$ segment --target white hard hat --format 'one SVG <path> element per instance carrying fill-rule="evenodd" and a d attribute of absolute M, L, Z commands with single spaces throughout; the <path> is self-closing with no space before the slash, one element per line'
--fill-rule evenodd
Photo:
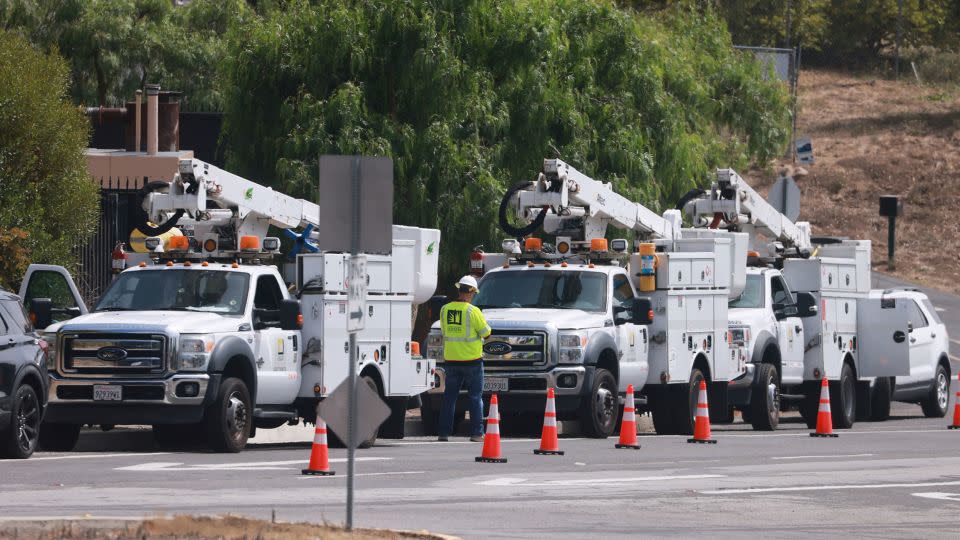
<path fill-rule="evenodd" d="M 461 285 L 470 287 L 477 292 L 478 288 L 478 284 L 476 279 L 471 275 L 465 275 L 458 281 L 456 285 L 460 286 Z"/>

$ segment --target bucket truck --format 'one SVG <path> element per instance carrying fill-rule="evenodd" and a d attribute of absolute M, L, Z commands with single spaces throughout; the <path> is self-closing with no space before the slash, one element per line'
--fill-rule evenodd
<path fill-rule="evenodd" d="M 706 192 L 682 203 L 697 227 L 747 233 L 750 241 L 746 286 L 741 295 L 731 300 L 729 309 L 731 346 L 747 358 L 761 380 L 748 405 L 740 409 L 744 419 L 759 429 L 773 429 L 779 421 L 782 399 L 796 401 L 808 426 L 815 426 L 821 378 L 829 379 L 834 428 L 849 428 L 857 418 L 883 419 L 888 413 L 894 378 L 911 375 L 911 353 L 907 337 L 920 319 L 911 310 L 911 300 L 878 291 L 871 293 L 870 242 L 865 240 L 847 240 L 813 243 L 809 223 L 793 221 L 773 206 L 731 169 L 718 169 L 716 180 Z M 931 362 L 947 366 L 943 369 L 949 378 L 949 362 L 936 356 Z"/>
<path fill-rule="evenodd" d="M 484 345 L 485 392 L 497 392 L 506 429 L 519 422 L 533 428 L 541 417 L 547 388 L 554 388 L 558 418 L 579 421 L 585 435 L 605 438 L 616 430 L 621 399 L 631 383 L 642 408 L 652 411 L 658 433 L 692 433 L 699 381 L 708 381 L 712 411 L 726 413 L 734 388 L 753 383 L 745 379 L 744 361 L 731 355 L 727 342 L 727 302 L 743 290 L 747 234 L 681 230 L 680 212 L 671 209 L 660 215 L 616 193 L 611 184 L 595 180 L 558 159 L 547 159 L 536 180 L 509 188 L 500 205 L 500 224 L 511 237 L 502 242 L 503 253 L 473 252 L 470 266 L 482 275 L 474 304 L 481 308 L 493 332 Z M 427 357 L 438 361 L 439 383 L 424 402 L 424 418 L 434 423 L 443 389 L 442 338 L 436 324 L 428 338 Z M 633 232 L 639 243 L 639 253 L 633 253 L 626 239 L 605 239 L 609 226 Z M 511 210 L 527 225 L 518 228 L 509 223 Z M 540 230 L 553 237 L 552 243 L 529 235 Z"/>
<path fill-rule="evenodd" d="M 320 251 L 310 243 L 311 229 L 325 224 L 316 204 L 283 194 L 196 159 L 184 159 L 173 182 L 148 182 L 144 188 L 142 223 L 150 258 L 120 273 L 89 314 L 63 268 L 37 266 L 28 270 L 21 293 L 28 301 L 52 290 L 67 291 L 56 310 L 40 301 L 35 315 L 52 347 L 48 369 L 51 382 L 43 446 L 66 451 L 75 445 L 81 424 L 151 424 L 161 443 L 205 437 L 216 451 L 239 452 L 256 430 L 315 419 L 316 404 L 346 379 L 348 371 L 347 325 L 347 254 Z M 393 413 L 379 434 L 401 438 L 407 403 L 434 384 L 433 362 L 420 357 L 411 341 L 412 307 L 428 299 L 436 287 L 438 230 L 393 226 L 392 252 L 368 255 L 368 291 L 365 328 L 358 336 L 359 377 L 389 403 Z M 267 236 L 270 226 L 286 229 L 303 227 L 294 245 L 312 252 L 296 255 L 297 280 L 290 290 L 272 260 L 280 251 L 280 238 Z M 175 226 L 184 235 L 167 235 Z"/>

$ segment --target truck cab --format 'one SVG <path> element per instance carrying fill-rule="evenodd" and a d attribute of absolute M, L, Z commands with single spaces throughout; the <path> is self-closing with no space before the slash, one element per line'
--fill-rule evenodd
<path fill-rule="evenodd" d="M 474 304 L 481 309 L 492 330 L 483 347 L 484 393 L 497 393 L 503 414 L 525 417 L 533 424 L 541 419 L 547 388 L 555 388 L 557 414 L 560 419 L 579 419 L 583 433 L 593 437 L 607 437 L 616 430 L 620 406 L 619 396 L 624 395 L 630 383 L 638 397 L 648 375 L 648 325 L 651 313 L 649 301 L 638 297 L 625 268 L 618 265 L 530 262 L 498 266 L 482 277 Z M 437 322 L 428 337 L 427 357 L 437 360 L 438 386 L 426 395 L 424 407 L 429 408 L 427 416 L 436 415 L 444 389 L 442 336 Z"/>
<path fill-rule="evenodd" d="M 274 266 L 227 263 L 171 263 L 137 266 L 120 273 L 89 313 L 68 273 L 60 267 L 32 265 L 23 281 L 21 293 L 27 302 L 41 296 L 54 299 L 51 312 L 35 314 L 50 348 L 48 371 L 50 380 L 49 403 L 41 444 L 48 449 L 70 450 L 76 442 L 81 424 L 153 424 L 162 431 L 166 426 L 203 424 L 210 444 L 221 451 L 239 451 L 245 444 L 254 423 L 270 417 L 270 409 L 293 402 L 298 392 L 301 350 L 297 302 L 291 298 Z"/>

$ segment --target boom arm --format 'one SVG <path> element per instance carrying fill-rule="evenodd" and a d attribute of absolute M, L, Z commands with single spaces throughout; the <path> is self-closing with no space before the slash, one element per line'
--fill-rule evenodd
<path fill-rule="evenodd" d="M 236 228 L 238 236 L 248 235 L 265 236 L 270 225 L 285 229 L 318 224 L 320 208 L 312 202 L 288 196 L 197 159 L 184 159 L 179 162 L 179 173 L 172 182 L 167 193 L 150 193 L 145 204 L 149 217 L 157 222 L 163 221 L 163 214 L 183 210 L 199 224 L 206 221 L 217 225 L 231 220 Z M 220 208 L 212 208 L 208 205 L 212 201 Z"/>
<path fill-rule="evenodd" d="M 716 181 L 705 196 L 688 202 L 684 208 L 685 212 L 692 217 L 696 226 L 705 226 L 711 218 L 710 227 L 717 228 L 723 220 L 729 229 L 750 233 L 751 249 L 768 251 L 770 255 L 782 253 L 784 248 L 795 250 L 800 256 L 807 256 L 811 251 L 811 230 L 808 222 L 793 222 L 765 200 L 761 195 L 745 182 L 741 176 L 732 169 L 718 169 Z M 782 245 L 771 249 L 758 237 L 757 232 Z"/>
<path fill-rule="evenodd" d="M 662 217 L 642 205 L 631 201 L 613 191 L 611 183 L 603 183 L 587 176 L 560 159 L 545 159 L 543 171 L 530 189 L 519 192 L 517 213 L 520 218 L 532 221 L 542 212 L 553 212 L 545 217 L 544 228 L 547 232 L 568 231 L 573 227 L 582 230 L 582 241 L 604 237 L 608 225 L 635 231 L 644 239 L 675 239 L 679 237 L 681 224 L 679 212 L 669 209 Z"/>

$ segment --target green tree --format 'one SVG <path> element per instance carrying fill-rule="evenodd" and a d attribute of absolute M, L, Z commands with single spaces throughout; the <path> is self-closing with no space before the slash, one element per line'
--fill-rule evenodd
<path fill-rule="evenodd" d="M 232 27 L 222 77 L 229 169 L 294 194 L 316 198 L 317 155 L 333 153 L 392 156 L 395 164 L 395 222 L 441 228 L 445 239 L 440 270 L 446 276 L 463 271 L 467 252 L 475 244 L 500 245 L 495 210 L 507 185 L 534 177 L 544 158 L 559 155 L 585 172 L 615 183 L 618 190 L 653 207 L 670 206 L 690 187 L 703 181 L 714 165 L 743 166 L 751 160 L 764 163 L 783 149 L 788 122 L 786 93 L 778 83 L 764 81 L 753 57 L 735 52 L 722 22 L 708 12 L 682 9 L 655 16 L 634 14 L 601 0 L 566 0 L 503 2 L 480 0 L 333 0 L 293 3 Z"/>
<path fill-rule="evenodd" d="M 84 242 L 94 231 L 99 210 L 99 188 L 88 173 L 84 156 L 88 135 L 88 124 L 81 112 L 69 103 L 67 93 L 70 80 L 68 68 L 64 60 L 54 54 L 42 54 L 19 36 L 0 30 L 0 237 L 5 247 L 0 257 L 21 260 L 26 256 L 35 262 L 71 265 L 75 262 L 74 248 Z M 22 278 L 20 265 L 1 265 L 0 284 L 11 287 Z"/>
<path fill-rule="evenodd" d="M 16 31 L 44 50 L 56 49 L 62 52 L 70 64 L 73 76 L 72 96 L 76 102 L 92 105 L 116 105 L 128 99 L 146 83 L 160 83 L 163 88 L 184 91 L 185 106 L 194 109 L 219 109 L 220 93 L 214 81 L 217 66 L 223 61 L 224 47 L 223 37 L 230 23 L 248 12 L 244 0 L 196 0 L 184 6 L 177 6 L 170 0 L 0 0 L 0 26 Z"/>

